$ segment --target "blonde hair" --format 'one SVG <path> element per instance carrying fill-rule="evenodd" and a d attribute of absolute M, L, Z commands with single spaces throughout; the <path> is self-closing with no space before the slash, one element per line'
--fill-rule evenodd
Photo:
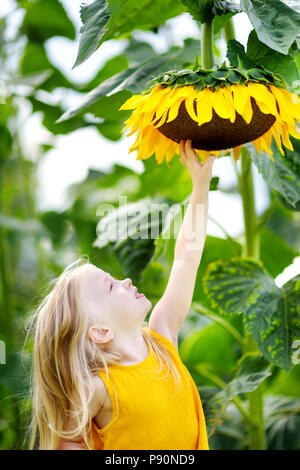
<path fill-rule="evenodd" d="M 34 341 L 31 376 L 30 396 L 32 400 L 32 415 L 29 430 L 29 450 L 37 446 L 37 435 L 39 435 L 39 449 L 57 450 L 61 438 L 71 440 L 80 434 L 88 449 L 91 449 L 89 435 L 91 431 L 91 422 L 88 409 L 93 393 L 92 380 L 94 375 L 101 370 L 105 369 L 108 377 L 110 365 L 118 364 L 122 358 L 118 352 L 110 352 L 102 350 L 92 341 L 88 340 L 89 318 L 82 305 L 79 293 L 79 280 L 81 276 L 91 265 L 87 258 L 82 257 L 66 268 L 60 276 L 49 283 L 52 288 L 26 323 L 27 334 L 25 343 L 30 332 L 34 332 Z M 143 328 L 142 333 L 149 349 L 154 352 L 160 363 L 159 373 L 166 364 L 167 375 L 171 372 L 177 385 L 180 381 L 180 375 L 167 350 L 158 338 L 153 336 Z M 77 426 L 70 431 L 63 430 L 70 413 Z M 148 327 L 148 323 L 144 320 L 143 327 Z"/>

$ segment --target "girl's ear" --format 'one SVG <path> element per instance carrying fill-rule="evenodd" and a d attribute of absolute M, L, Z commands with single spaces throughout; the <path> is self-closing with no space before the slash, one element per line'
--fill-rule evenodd
<path fill-rule="evenodd" d="M 102 344 L 108 343 L 109 341 L 113 339 L 114 336 L 112 331 L 110 329 L 101 327 L 95 325 L 91 327 L 90 327 L 88 331 L 88 335 L 90 340 L 94 341 L 95 343 Z"/>

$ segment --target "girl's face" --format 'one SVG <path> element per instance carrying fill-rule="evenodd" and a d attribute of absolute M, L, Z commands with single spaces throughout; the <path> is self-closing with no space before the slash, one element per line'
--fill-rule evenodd
<path fill-rule="evenodd" d="M 132 285 L 131 279 L 118 280 L 114 278 L 108 273 L 95 266 L 86 272 L 81 280 L 81 285 L 83 301 L 88 311 L 92 313 L 93 317 L 93 321 L 101 320 L 111 327 L 125 327 L 137 325 L 137 321 L 143 321 L 153 305 L 144 295 L 139 296 L 136 287 Z"/>

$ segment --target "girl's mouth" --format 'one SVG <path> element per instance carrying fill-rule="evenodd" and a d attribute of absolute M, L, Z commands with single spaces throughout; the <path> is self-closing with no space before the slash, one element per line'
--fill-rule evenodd
<path fill-rule="evenodd" d="M 144 294 L 143 293 L 139 294 L 138 291 L 138 290 L 136 287 L 135 297 L 138 298 L 144 297 Z"/>

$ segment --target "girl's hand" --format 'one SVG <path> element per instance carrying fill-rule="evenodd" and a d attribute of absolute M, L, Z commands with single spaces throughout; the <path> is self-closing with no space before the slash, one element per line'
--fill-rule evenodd
<path fill-rule="evenodd" d="M 180 141 L 180 160 L 183 165 L 187 168 L 191 176 L 194 188 L 198 190 L 198 189 L 205 193 L 205 192 L 209 190 L 209 187 L 212 174 L 212 167 L 216 157 L 212 152 L 206 159 L 205 163 L 201 163 L 198 157 L 194 151 L 191 146 L 191 140 L 189 139 L 185 141 L 183 140 Z"/>

